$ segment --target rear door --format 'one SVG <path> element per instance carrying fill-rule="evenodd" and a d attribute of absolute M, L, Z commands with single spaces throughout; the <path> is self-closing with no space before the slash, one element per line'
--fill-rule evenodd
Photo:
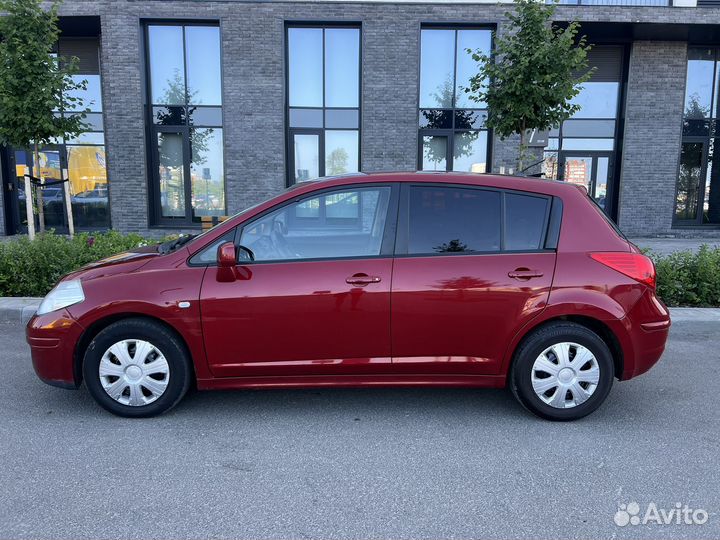
<path fill-rule="evenodd" d="M 417 184 L 404 186 L 402 191 L 392 289 L 392 335 L 393 361 L 396 372 L 408 374 L 497 374 L 507 345 L 514 333 L 545 307 L 551 286 L 555 262 L 555 251 L 547 236 L 553 198 L 525 193 L 452 185 Z"/>

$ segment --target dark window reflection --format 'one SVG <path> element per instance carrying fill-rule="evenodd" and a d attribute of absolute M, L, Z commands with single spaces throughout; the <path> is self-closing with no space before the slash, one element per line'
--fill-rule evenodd
<path fill-rule="evenodd" d="M 420 111 L 420 127 L 430 129 L 452 129 L 452 110 L 440 110 L 426 109 Z"/>
<path fill-rule="evenodd" d="M 155 124 L 162 125 L 185 125 L 185 107 L 179 106 L 168 106 L 166 107 L 153 107 L 153 120 Z"/>
<path fill-rule="evenodd" d="M 455 112 L 455 129 L 480 129 L 485 127 L 485 123 L 487 119 L 487 111 L 457 110 Z"/>
<path fill-rule="evenodd" d="M 677 219 L 682 220 L 691 220 L 696 218 L 698 205 L 698 194 L 702 171 L 703 143 L 697 142 L 684 142 L 682 146 L 680 162 L 680 168 L 677 187 L 676 208 L 675 214 Z"/>
<path fill-rule="evenodd" d="M 409 242 L 408 249 L 410 254 L 427 254 L 500 251 L 500 192 L 471 189 L 430 187 L 413 187 L 410 192 L 409 225 Z"/>

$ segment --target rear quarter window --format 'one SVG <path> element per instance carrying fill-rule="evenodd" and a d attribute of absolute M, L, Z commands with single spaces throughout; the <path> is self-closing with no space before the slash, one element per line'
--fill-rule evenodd
<path fill-rule="evenodd" d="M 504 249 L 510 251 L 540 250 L 546 228 L 550 200 L 545 197 L 512 193 L 505 193 L 505 242 Z"/>

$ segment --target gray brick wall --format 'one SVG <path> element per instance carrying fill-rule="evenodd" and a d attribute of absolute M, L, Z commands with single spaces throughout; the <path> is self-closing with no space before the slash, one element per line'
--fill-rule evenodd
<path fill-rule="evenodd" d="M 331 3 L 225 2 L 82 2 L 67 0 L 62 7 L 62 15 L 99 11 L 102 23 L 102 61 L 108 171 L 110 182 L 112 227 L 124 231 L 138 231 L 148 234 L 164 234 L 165 230 L 149 229 L 147 202 L 148 191 L 142 97 L 143 71 L 140 46 L 140 19 L 145 18 L 206 18 L 219 20 L 222 32 L 225 166 L 228 211 L 232 213 L 278 192 L 285 187 L 286 161 L 285 150 L 284 21 L 353 21 L 362 23 L 362 93 L 361 170 L 416 170 L 418 126 L 417 95 L 419 68 L 419 31 L 422 22 L 456 22 L 460 20 L 496 24 L 502 21 L 506 6 Z M 513 140 L 495 144 L 496 163 L 506 165 L 512 161 Z"/>
<path fill-rule="evenodd" d="M 420 25 L 425 22 L 455 22 L 498 24 L 500 32 L 504 31 L 504 13 L 510 6 L 501 4 L 452 4 L 300 2 L 190 1 L 64 0 L 60 15 L 100 15 L 102 30 L 102 64 L 107 153 L 113 228 L 162 235 L 167 230 L 149 229 L 147 197 L 148 188 L 143 119 L 143 72 L 139 22 L 143 18 L 219 19 L 223 46 L 225 169 L 228 212 L 235 212 L 281 190 L 285 184 L 284 21 L 358 21 L 363 28 L 361 169 L 365 171 L 416 169 L 417 159 L 417 101 Z M 685 67 L 685 43 L 636 42 L 632 52 L 621 185 L 620 224 L 631 234 L 658 234 L 670 231 L 679 142 Z M 630 21 L 676 24 L 720 22 L 720 8 L 654 8 L 611 6 L 562 6 L 557 11 L 558 20 L 625 22 Z M 492 171 L 516 167 L 517 139 L 493 139 Z"/>
<path fill-rule="evenodd" d="M 682 119 L 686 70 L 686 44 L 681 42 L 660 42 L 638 41 L 632 45 L 625 113 L 626 117 L 620 185 L 619 225 L 628 234 L 636 236 L 671 232 L 676 180 L 682 130 Z"/>

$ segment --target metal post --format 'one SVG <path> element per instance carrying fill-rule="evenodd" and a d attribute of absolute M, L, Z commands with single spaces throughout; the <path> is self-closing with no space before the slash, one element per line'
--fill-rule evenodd
<path fill-rule="evenodd" d="M 28 230 L 28 235 L 30 240 L 34 240 L 35 236 L 35 228 L 33 207 L 32 194 L 32 189 L 29 175 L 25 167 L 24 182 L 26 203 L 26 207 Z"/>
<path fill-rule="evenodd" d="M 70 189 L 68 173 L 68 169 L 62 169 L 62 179 L 64 180 L 63 185 L 66 207 L 66 211 L 68 222 L 69 237 L 72 239 L 74 236 L 74 222 L 72 210 L 71 194 Z"/>

